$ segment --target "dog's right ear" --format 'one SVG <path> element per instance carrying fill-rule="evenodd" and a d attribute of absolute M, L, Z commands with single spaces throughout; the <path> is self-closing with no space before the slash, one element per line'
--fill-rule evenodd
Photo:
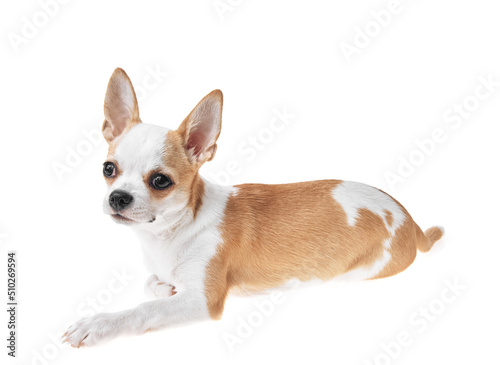
<path fill-rule="evenodd" d="M 104 105 L 104 110 L 105 120 L 102 127 L 103 136 L 109 144 L 123 133 L 129 127 L 140 122 L 138 105 L 137 100 L 133 86 L 128 76 L 123 69 L 117 68 L 113 73 L 108 84 Z"/>

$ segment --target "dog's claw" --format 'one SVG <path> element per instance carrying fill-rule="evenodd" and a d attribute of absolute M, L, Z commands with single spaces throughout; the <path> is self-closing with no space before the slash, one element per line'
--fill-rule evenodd
<path fill-rule="evenodd" d="M 121 333 L 119 324 L 120 318 L 113 314 L 101 313 L 88 318 L 84 318 L 78 321 L 69 328 L 62 337 L 63 337 L 63 343 L 67 343 L 72 347 L 77 348 L 91 346 L 98 344 L 111 339 Z"/>

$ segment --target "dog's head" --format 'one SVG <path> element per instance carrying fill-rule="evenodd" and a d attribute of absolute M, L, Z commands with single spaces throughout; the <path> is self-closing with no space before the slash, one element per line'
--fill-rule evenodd
<path fill-rule="evenodd" d="M 108 155 L 103 168 L 103 174 L 108 187 L 104 200 L 104 211 L 117 222 L 130 225 L 149 226 L 161 224 L 174 224 L 185 214 L 195 214 L 200 205 L 203 194 L 203 183 L 198 173 L 202 164 L 213 158 L 217 147 L 216 142 L 221 130 L 222 96 L 221 90 L 214 90 L 202 99 L 180 125 L 177 130 L 173 130 L 140 122 L 137 99 L 131 81 L 122 69 L 116 69 L 110 79 L 105 98 L 104 109 L 105 119 L 102 129 L 103 135 L 109 145 Z"/>

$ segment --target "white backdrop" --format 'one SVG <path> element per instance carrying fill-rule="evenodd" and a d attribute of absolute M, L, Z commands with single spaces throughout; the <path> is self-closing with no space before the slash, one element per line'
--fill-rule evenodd
<path fill-rule="evenodd" d="M 18 356 L 14 361 L 7 356 L 7 314 L 1 310 L 2 359 L 14 364 L 188 364 L 204 362 L 255 364 L 393 364 L 492 363 L 498 360 L 499 295 L 498 185 L 500 64 L 498 4 L 489 0 L 297 1 L 206 0 L 202 1 L 111 1 L 31 0 L 1 3 L 1 115 L 0 152 L 2 168 L 0 221 L 1 261 L 5 264 L 7 250 L 17 250 L 19 263 Z M 143 268 L 138 240 L 126 227 L 116 225 L 102 213 L 101 201 L 106 188 L 101 173 L 107 146 L 98 132 L 103 119 L 102 107 L 106 84 L 115 67 L 124 67 L 138 90 L 142 120 L 174 129 L 205 94 L 219 87 L 224 93 L 223 127 L 216 159 L 203 167 L 202 174 L 211 180 L 234 184 L 249 182 L 278 183 L 333 178 L 365 182 L 387 191 L 404 205 L 423 229 L 436 224 L 446 227 L 446 237 L 401 275 L 383 280 L 350 284 L 330 284 L 267 296 L 229 299 L 222 321 L 198 324 L 115 341 L 97 348 L 75 349 L 58 344 L 57 337 L 82 315 L 130 308 L 146 300 L 141 287 L 148 274 Z M 271 130 L 276 113 L 288 113 L 288 126 Z M 6 265 L 1 265 L 0 279 L 7 281 Z"/>

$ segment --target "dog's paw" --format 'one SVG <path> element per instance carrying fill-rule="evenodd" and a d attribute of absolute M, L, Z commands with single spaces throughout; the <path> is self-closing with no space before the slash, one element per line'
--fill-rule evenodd
<path fill-rule="evenodd" d="M 66 342 L 73 347 L 78 348 L 84 346 L 93 346 L 112 339 L 120 333 L 119 328 L 121 324 L 114 314 L 106 313 L 100 313 L 102 314 L 97 314 L 91 317 L 81 319 L 69 327 L 65 334 L 62 336 L 63 342 Z"/>
<path fill-rule="evenodd" d="M 171 285 L 161 281 L 159 279 L 156 275 L 152 274 L 147 280 L 145 284 L 145 292 L 148 296 L 159 299 L 166 298 L 176 294 L 175 288 Z"/>

